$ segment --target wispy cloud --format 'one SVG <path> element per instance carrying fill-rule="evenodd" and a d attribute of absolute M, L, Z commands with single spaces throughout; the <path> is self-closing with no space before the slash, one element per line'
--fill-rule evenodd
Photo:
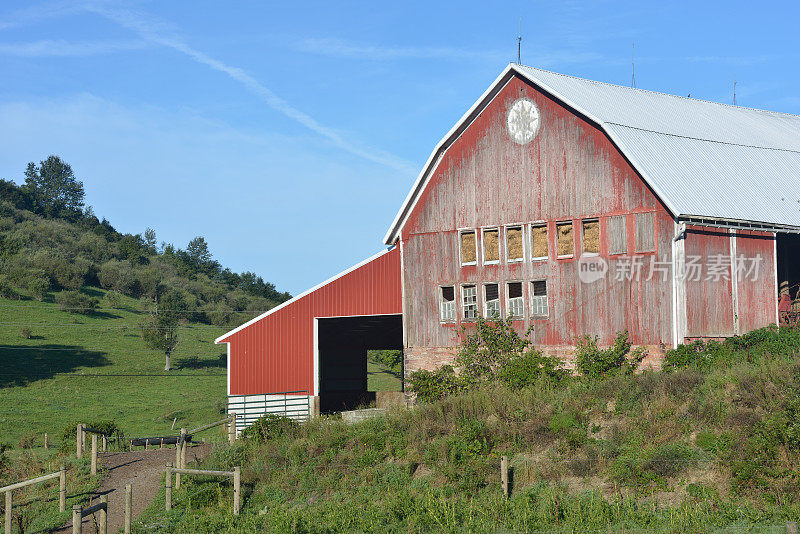
<path fill-rule="evenodd" d="M 146 48 L 149 44 L 141 40 L 133 41 L 82 42 L 72 42 L 61 40 L 42 40 L 37 41 L 18 43 L 0 43 L 0 55 L 24 57 L 78 57 L 107 54 Z"/>
<path fill-rule="evenodd" d="M 471 50 L 449 47 L 420 47 L 398 46 L 381 46 L 351 42 L 335 38 L 307 38 L 290 45 L 296 50 L 303 52 L 332 57 L 348 59 L 371 60 L 385 61 L 390 60 L 423 59 L 472 60 L 481 60 L 496 61 L 506 59 L 508 54 L 498 51 L 487 51 Z"/>
<path fill-rule="evenodd" d="M 56 18 L 83 11 L 83 8 L 79 4 L 65 0 L 50 2 L 27 6 L 7 14 L 0 15 L 0 30 L 15 28 L 37 21 L 49 18 Z"/>
<path fill-rule="evenodd" d="M 113 21 L 122 26 L 137 33 L 144 40 L 154 44 L 172 49 L 183 54 L 196 62 L 226 75 L 235 80 L 262 99 L 269 106 L 328 140 L 336 146 L 359 157 L 408 173 L 413 173 L 417 165 L 385 151 L 362 145 L 347 139 L 338 131 L 322 124 L 309 115 L 291 105 L 288 101 L 280 97 L 241 68 L 230 65 L 192 47 L 176 35 L 169 34 L 167 26 L 140 13 L 125 9 L 109 7 L 105 4 L 89 3 L 84 5 L 86 9 Z"/>

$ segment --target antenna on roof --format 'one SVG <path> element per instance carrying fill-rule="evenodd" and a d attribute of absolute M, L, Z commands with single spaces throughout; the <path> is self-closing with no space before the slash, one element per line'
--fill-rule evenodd
<path fill-rule="evenodd" d="M 736 95 L 737 81 L 735 78 L 734 82 L 733 101 L 733 105 L 736 106 Z"/>
<path fill-rule="evenodd" d="M 634 61 L 635 43 L 632 43 L 632 53 L 631 58 L 632 72 L 631 87 L 635 88 L 636 87 L 635 76 L 635 65 Z"/>
<path fill-rule="evenodd" d="M 518 42 L 518 59 L 517 63 L 521 65 L 521 42 L 522 38 L 521 33 L 521 15 L 519 21 Z"/>

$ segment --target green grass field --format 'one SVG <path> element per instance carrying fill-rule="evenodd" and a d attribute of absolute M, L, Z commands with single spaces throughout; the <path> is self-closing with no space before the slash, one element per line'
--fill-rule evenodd
<path fill-rule="evenodd" d="M 367 387 L 368 391 L 402 391 L 402 382 L 401 377 L 396 374 L 386 366 L 378 362 L 368 359 L 367 362 Z"/>
<path fill-rule="evenodd" d="M 0 441 L 16 447 L 20 439 L 37 433 L 40 439 L 46 431 L 54 442 L 65 427 L 79 421 L 114 420 L 127 436 L 163 434 L 169 432 L 175 418 L 175 428 L 190 427 L 217 419 L 226 394 L 226 372 L 225 347 L 212 343 L 226 329 L 199 324 L 184 324 L 180 331 L 180 342 L 172 357 L 173 371 L 164 372 L 164 355 L 145 347 L 137 325 L 144 315 L 140 301 L 125 297 L 114 306 L 109 305 L 103 290 L 84 287 L 85 292 L 100 299 L 102 311 L 86 316 L 61 311 L 56 304 L 31 300 L 0 300 Z M 22 332 L 24 328 L 30 329 L 30 338 L 26 339 Z"/>

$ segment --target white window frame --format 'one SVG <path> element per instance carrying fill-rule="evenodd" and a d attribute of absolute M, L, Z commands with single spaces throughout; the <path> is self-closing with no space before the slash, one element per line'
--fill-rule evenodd
<path fill-rule="evenodd" d="M 478 231 L 474 228 L 461 228 L 457 230 L 458 243 L 459 259 L 461 266 L 470 266 L 477 265 L 477 260 L 479 256 L 478 243 Z M 470 232 L 474 234 L 475 238 L 475 256 L 476 260 L 472 262 L 463 262 L 462 239 L 462 234 Z"/>
<path fill-rule="evenodd" d="M 513 319 L 524 319 L 525 315 L 525 300 L 524 296 L 525 286 L 524 282 L 520 280 L 513 280 L 505 282 L 506 309 L 509 317 Z M 518 301 L 521 306 L 521 313 L 518 315 L 512 314 L 513 305 L 512 304 L 512 299 L 510 296 L 510 285 L 514 283 L 519 283 L 521 288 L 522 293 L 520 297 L 514 297 L 513 300 Z"/>
<path fill-rule="evenodd" d="M 472 321 L 476 320 L 479 314 L 477 284 L 462 284 L 460 288 L 462 316 L 462 320 L 467 321 Z M 474 302 L 467 304 L 465 297 L 466 297 L 465 293 L 468 288 L 474 290 Z M 474 314 L 471 318 L 467 316 L 467 312 L 471 305 L 474 309 Z"/>
<path fill-rule="evenodd" d="M 560 220 L 555 223 L 556 234 L 555 245 L 556 259 L 565 259 L 574 258 L 575 252 L 575 225 L 573 220 Z M 572 252 L 566 255 L 562 255 L 558 254 L 558 250 L 559 246 L 558 242 L 559 234 L 558 230 L 559 226 L 567 225 L 568 224 L 572 226 Z"/>
<path fill-rule="evenodd" d="M 457 308 L 456 289 L 455 285 L 446 285 L 444 286 L 439 286 L 439 318 L 441 323 L 452 323 L 456 322 L 457 314 L 456 312 Z M 449 302 L 444 300 L 443 295 L 443 289 L 447 287 L 453 289 L 453 300 Z M 449 316 L 446 316 L 445 310 L 447 310 Z"/>
<path fill-rule="evenodd" d="M 499 226 L 488 226 L 486 227 L 481 227 L 481 259 L 483 265 L 495 265 L 499 264 L 502 258 L 502 252 L 503 248 L 500 242 L 502 238 L 502 232 Z M 498 260 L 487 261 L 485 254 L 485 231 L 496 231 L 498 236 Z"/>
<path fill-rule="evenodd" d="M 506 262 L 509 263 L 520 263 L 524 262 L 527 256 L 526 235 L 526 225 L 521 223 L 517 224 L 508 224 L 503 227 L 503 237 Z M 519 228 L 522 234 L 522 257 L 517 259 L 511 259 L 508 249 L 508 230 Z"/>
<path fill-rule="evenodd" d="M 547 283 L 547 279 L 543 278 L 531 280 L 529 289 L 530 293 L 530 312 L 532 318 L 544 318 L 549 317 L 549 302 L 548 298 L 549 294 L 549 288 Z M 534 293 L 534 282 L 545 282 L 546 292 L 544 296 L 536 296 Z M 536 312 L 542 308 L 546 312 L 543 314 Z M 544 303 L 542 307 L 542 302 Z"/>
<path fill-rule="evenodd" d="M 600 253 L 600 234 L 602 230 L 600 219 L 599 217 L 590 217 L 588 218 L 581 219 L 581 250 L 582 255 L 589 256 L 598 256 Z M 584 223 L 588 222 L 597 222 L 598 226 L 598 252 L 589 252 L 585 250 Z M 573 229 L 573 249 L 574 247 L 574 227 Z"/>
<path fill-rule="evenodd" d="M 500 284 L 497 282 L 489 282 L 483 284 L 483 308 L 484 318 L 489 319 L 502 319 L 502 312 L 500 288 Z M 487 295 L 487 287 L 490 285 L 497 285 L 497 298 L 491 302 L 496 302 L 497 310 L 496 314 L 489 312 L 489 304 L 490 302 Z"/>
<path fill-rule="evenodd" d="M 548 253 L 546 256 L 532 256 L 534 252 L 534 249 L 531 242 L 530 248 L 531 261 L 545 261 L 549 258 L 549 230 L 548 225 L 546 221 L 534 221 L 525 226 L 529 227 L 528 228 L 528 236 L 527 240 L 532 239 L 534 227 L 545 227 L 546 246 Z"/>

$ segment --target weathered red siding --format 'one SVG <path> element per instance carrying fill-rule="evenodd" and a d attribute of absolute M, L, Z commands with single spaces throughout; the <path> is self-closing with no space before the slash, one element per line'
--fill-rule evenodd
<path fill-rule="evenodd" d="M 390 251 L 299 298 L 237 332 L 219 340 L 230 343 L 229 395 L 241 395 L 300 390 L 307 390 L 314 395 L 314 317 L 326 317 L 394 314 L 402 313 L 399 247 Z"/>
<path fill-rule="evenodd" d="M 601 254 L 608 262 L 612 274 L 621 258 L 608 255 L 607 216 L 628 214 L 628 255 L 634 253 L 633 213 L 654 212 L 656 253 L 641 255 L 671 262 L 671 240 L 675 232 L 674 219 L 604 133 L 599 128 L 529 84 L 515 77 L 490 101 L 475 120 L 446 151 L 402 229 L 405 295 L 404 323 L 408 353 L 413 360 L 415 352 L 430 352 L 431 348 L 454 346 L 456 326 L 439 324 L 437 286 L 466 283 L 500 282 L 547 278 L 551 314 L 545 319 L 519 321 L 520 330 L 532 325 L 536 344 L 555 346 L 573 345 L 577 337 L 584 334 L 598 335 L 602 343 L 609 343 L 617 332 L 628 329 L 635 344 L 673 344 L 671 266 L 665 276 L 648 281 L 615 281 L 612 275 L 591 284 L 582 284 L 577 275 L 577 262 L 581 248 L 579 225 L 583 218 L 601 218 Z M 540 262 L 506 263 L 462 267 L 459 260 L 457 229 L 533 222 L 541 220 L 549 221 L 550 259 Z M 507 111 L 520 96 L 533 100 L 540 110 L 541 126 L 536 138 L 525 146 L 514 143 L 506 132 Z M 573 220 L 576 253 L 573 259 L 555 259 L 555 221 Z M 529 285 L 524 285 L 527 306 Z"/>

